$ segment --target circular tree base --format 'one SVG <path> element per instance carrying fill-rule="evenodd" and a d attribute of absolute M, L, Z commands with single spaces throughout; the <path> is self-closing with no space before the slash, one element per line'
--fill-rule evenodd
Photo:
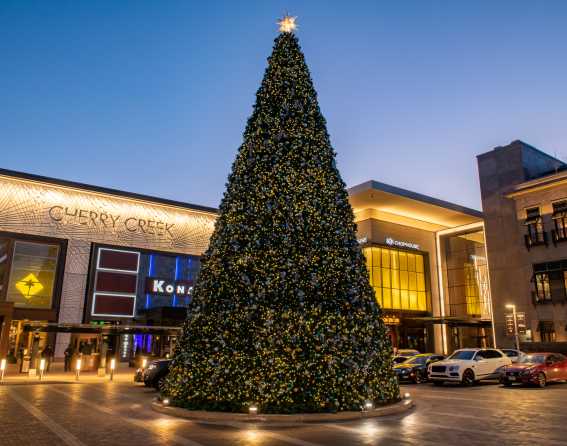
<path fill-rule="evenodd" d="M 390 404 L 366 411 L 349 411 L 333 413 L 314 413 L 292 414 L 263 414 L 253 415 L 240 413 L 201 411 L 189 410 L 173 406 L 165 405 L 157 399 L 152 402 L 152 409 L 157 412 L 177 417 L 189 419 L 197 422 L 222 424 L 223 423 L 254 423 L 283 425 L 287 424 L 310 423 L 328 423 L 355 420 L 401 414 L 407 412 L 416 405 L 412 399 L 404 399 L 396 403 Z"/>

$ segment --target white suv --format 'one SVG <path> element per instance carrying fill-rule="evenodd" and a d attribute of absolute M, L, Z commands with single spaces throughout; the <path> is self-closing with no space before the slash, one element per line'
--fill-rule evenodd
<path fill-rule="evenodd" d="M 430 365 L 428 369 L 428 375 L 430 380 L 436 385 L 441 385 L 445 382 L 458 382 L 464 385 L 470 386 L 483 379 L 495 379 L 499 378 L 500 370 L 503 366 L 507 366 L 512 363 L 511 359 L 498 349 L 486 349 L 470 348 L 457 350 L 450 356 L 446 359 Z"/>

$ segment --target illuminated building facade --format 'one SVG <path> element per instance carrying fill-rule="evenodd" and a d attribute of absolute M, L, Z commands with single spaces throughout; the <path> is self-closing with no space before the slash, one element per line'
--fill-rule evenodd
<path fill-rule="evenodd" d="M 216 217 L 215 209 L 10 171 L 0 170 L 0 357 L 9 354 L 12 359 L 34 358 L 49 344 L 59 359 L 70 345 L 86 357 L 105 355 L 106 350 L 127 361 L 137 352 L 162 355 L 168 352 L 186 315 L 192 289 L 200 267 L 200 257 L 207 247 Z M 449 352 L 458 347 L 492 345 L 491 299 L 485 248 L 483 219 L 480 212 L 370 180 L 349 190 L 358 228 L 358 237 L 366 257 L 370 280 L 394 345 L 399 348 L 415 348 L 421 351 Z"/>
<path fill-rule="evenodd" d="M 216 217 L 215 209 L 10 171 L 0 170 L 0 323 L 2 327 L 0 342 L 0 355 L 16 359 L 24 355 L 35 356 L 48 345 L 53 349 L 56 357 L 61 357 L 71 343 L 76 350 L 83 349 L 86 357 L 101 350 L 101 339 L 111 339 L 108 348 L 126 359 L 142 347 L 145 352 L 161 354 L 169 349 L 166 341 L 178 333 L 170 327 L 179 326 L 185 318 L 193 283 L 198 273 L 200 257 L 208 245 Z"/>
<path fill-rule="evenodd" d="M 483 218 L 480 212 L 375 181 L 370 181 L 348 189 L 358 228 L 358 237 L 365 255 L 371 284 L 375 291 L 377 301 L 381 305 L 392 342 L 398 348 L 414 348 L 420 351 L 450 352 L 457 348 L 493 345 L 491 296 L 485 243 Z"/>

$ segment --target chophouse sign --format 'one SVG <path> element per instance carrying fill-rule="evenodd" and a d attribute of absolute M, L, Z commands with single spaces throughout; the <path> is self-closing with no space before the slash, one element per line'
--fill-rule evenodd
<path fill-rule="evenodd" d="M 107 228 L 116 230 L 121 228 L 132 233 L 149 234 L 161 237 L 174 237 L 172 230 L 174 224 L 156 220 L 131 217 L 124 218 L 122 215 L 77 208 L 71 208 L 57 205 L 51 207 L 48 212 L 50 219 L 55 222 L 62 224 L 73 224 L 94 227 Z"/>
<path fill-rule="evenodd" d="M 418 250 L 420 249 L 420 245 L 415 243 L 404 241 L 402 241 L 396 240 L 390 237 L 389 237 L 385 239 L 386 246 L 387 245 L 392 246 L 396 246 L 406 248 Z"/>

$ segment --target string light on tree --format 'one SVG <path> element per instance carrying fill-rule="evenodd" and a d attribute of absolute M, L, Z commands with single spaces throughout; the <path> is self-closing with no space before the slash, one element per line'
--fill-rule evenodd
<path fill-rule="evenodd" d="M 285 15 L 278 23 L 279 27 L 279 31 L 283 33 L 292 33 L 297 28 L 297 24 L 295 22 L 297 18 L 298 17 L 288 16 L 290 15 Z"/>

